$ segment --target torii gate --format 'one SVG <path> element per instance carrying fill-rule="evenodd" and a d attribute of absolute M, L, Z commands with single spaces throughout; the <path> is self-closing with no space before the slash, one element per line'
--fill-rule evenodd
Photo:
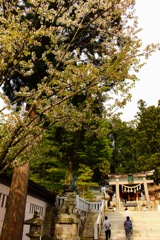
<path fill-rule="evenodd" d="M 130 174 L 108 174 L 109 180 L 109 185 L 115 185 L 116 193 L 115 191 L 116 197 L 116 207 L 117 211 L 119 211 L 120 195 L 120 186 L 128 188 L 128 190 L 133 189 L 134 189 L 134 191 L 138 192 L 138 186 L 141 186 L 142 183 L 144 187 L 145 197 L 147 204 L 148 209 L 150 209 L 150 202 L 148 188 L 147 184 L 149 183 L 153 183 L 155 181 L 151 180 L 147 180 L 146 177 L 148 176 L 152 176 L 154 172 L 154 170 L 152 170 L 150 171 L 145 172 Z"/>

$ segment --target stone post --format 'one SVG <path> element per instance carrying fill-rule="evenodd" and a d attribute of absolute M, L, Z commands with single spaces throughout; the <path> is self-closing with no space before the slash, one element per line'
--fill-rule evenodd
<path fill-rule="evenodd" d="M 58 240 L 58 239 L 65 240 L 80 240 L 79 233 L 79 223 L 80 225 L 79 218 L 78 220 L 75 216 L 66 214 L 61 214 L 55 221 L 55 239 Z"/>
<path fill-rule="evenodd" d="M 143 178 L 143 183 L 144 187 L 145 195 L 146 200 L 148 209 L 149 211 L 151 209 L 149 195 L 148 188 L 146 180 L 146 178 Z"/>
<path fill-rule="evenodd" d="M 120 196 L 119 191 L 119 179 L 116 179 L 116 211 L 119 211 L 119 194 Z"/>

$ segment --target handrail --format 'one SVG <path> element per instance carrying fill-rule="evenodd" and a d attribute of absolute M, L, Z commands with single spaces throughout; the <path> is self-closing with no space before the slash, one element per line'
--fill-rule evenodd
<path fill-rule="evenodd" d="M 91 202 L 87 201 L 82 198 L 79 197 L 79 195 L 76 195 L 76 208 L 87 212 L 99 212 L 102 204 L 102 202 Z"/>
<path fill-rule="evenodd" d="M 91 202 L 87 201 L 82 198 L 79 197 L 79 195 L 76 195 L 76 208 L 86 212 L 99 212 L 102 205 L 102 204 L 101 200 L 100 202 Z M 62 204 L 64 203 L 65 199 L 67 199 L 67 197 L 61 197 L 57 196 L 56 201 L 56 206 L 58 207 Z"/>
<path fill-rule="evenodd" d="M 94 240 L 98 240 L 100 236 L 102 226 L 104 211 L 104 206 L 105 208 L 104 204 L 104 200 L 102 200 L 102 204 L 100 209 L 99 212 L 96 223 L 94 225 Z"/>
<path fill-rule="evenodd" d="M 65 199 L 67 199 L 67 197 L 62 197 L 56 196 L 56 207 L 58 207 L 62 204 L 64 203 Z"/>

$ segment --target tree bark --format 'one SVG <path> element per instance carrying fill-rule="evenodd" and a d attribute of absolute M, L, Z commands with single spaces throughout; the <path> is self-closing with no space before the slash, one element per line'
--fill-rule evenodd
<path fill-rule="evenodd" d="M 21 166 L 16 166 L 14 169 L 12 177 L 12 181 L 9 194 L 7 201 L 6 211 L 3 226 L 1 235 L 0 240 L 22 240 L 23 228 L 25 214 L 26 196 L 27 198 L 28 181 L 29 177 L 30 167 L 29 163 L 27 163 Z"/>
<path fill-rule="evenodd" d="M 29 177 L 30 169 L 30 162 L 26 163 L 21 166 L 15 166 L 13 172 L 9 195 L 7 200 L 6 211 L 2 229 L 0 240 L 22 240 L 23 230 L 24 221 L 25 215 L 25 210 L 27 194 Z M 31 120 L 32 119 L 36 116 L 36 108 L 34 105 L 31 109 L 29 104 L 28 106 L 27 104 L 26 109 L 29 113 L 28 114 Z"/>

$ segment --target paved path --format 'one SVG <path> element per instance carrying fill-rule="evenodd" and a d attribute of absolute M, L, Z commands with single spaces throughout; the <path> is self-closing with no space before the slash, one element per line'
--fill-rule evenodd
<path fill-rule="evenodd" d="M 160 240 L 160 212 L 158 211 L 133 211 L 132 213 L 131 211 L 133 218 L 133 233 L 131 236 L 131 240 Z M 124 221 L 124 212 L 105 212 L 108 217 L 110 221 L 112 226 L 111 229 L 112 234 L 110 240 L 125 240 L 126 238 L 124 229 L 123 225 Z M 100 240 L 105 240 L 105 235 L 104 230 L 102 230 Z"/>

